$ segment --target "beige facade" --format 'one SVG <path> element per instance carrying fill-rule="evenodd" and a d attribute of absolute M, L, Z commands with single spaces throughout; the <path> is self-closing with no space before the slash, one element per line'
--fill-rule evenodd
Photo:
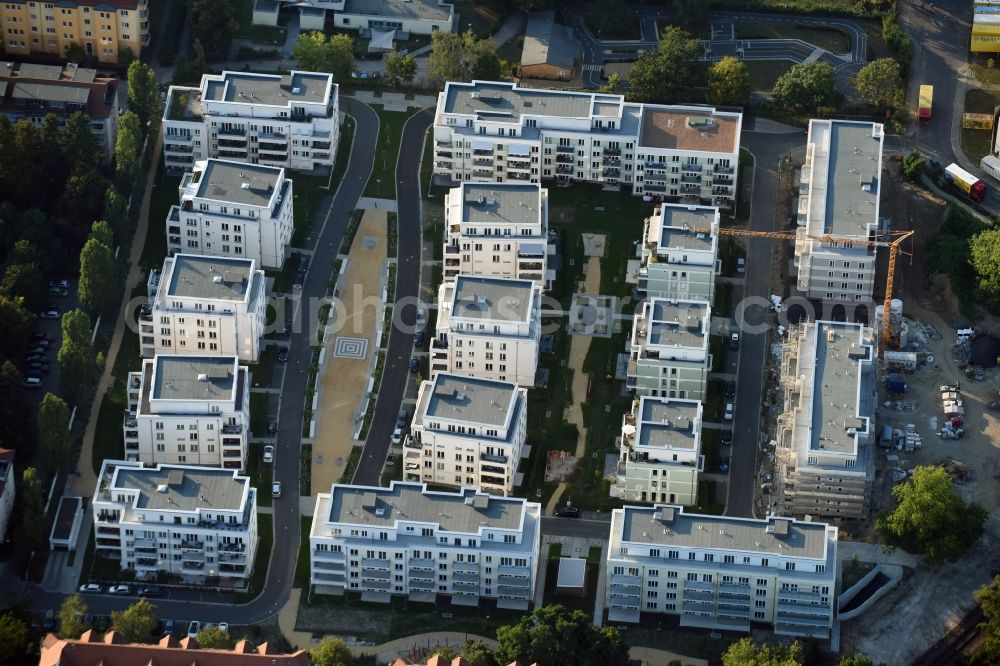
<path fill-rule="evenodd" d="M 148 0 L 69 0 L 57 3 L 19 0 L 8 0 L 0 4 L 0 21 L 3 31 L 3 50 L 11 55 L 48 54 L 64 57 L 73 45 L 79 46 L 87 56 L 104 63 L 118 63 L 120 49 L 128 48 L 137 58 L 143 46 L 148 45 L 150 38 L 148 15 Z"/>

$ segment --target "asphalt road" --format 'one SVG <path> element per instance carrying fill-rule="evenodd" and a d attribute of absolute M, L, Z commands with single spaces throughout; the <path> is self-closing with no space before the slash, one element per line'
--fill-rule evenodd
<path fill-rule="evenodd" d="M 397 254 L 398 258 L 395 288 L 393 322 L 390 331 L 384 367 L 372 421 L 361 458 L 352 480 L 354 484 L 379 485 L 381 471 L 387 456 L 393 431 L 409 377 L 409 366 L 413 345 L 416 301 L 420 282 L 421 207 L 420 164 L 425 133 L 433 122 L 435 109 L 429 108 L 421 111 L 408 119 L 404 127 L 395 172 L 397 184 Z"/>

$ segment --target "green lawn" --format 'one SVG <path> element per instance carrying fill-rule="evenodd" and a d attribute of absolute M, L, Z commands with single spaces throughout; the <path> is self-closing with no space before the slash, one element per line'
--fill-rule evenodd
<path fill-rule="evenodd" d="M 457 16 L 455 23 L 456 29 L 462 32 L 471 29 L 478 37 L 484 37 L 493 34 L 498 27 L 503 17 L 493 13 L 490 9 L 480 6 L 473 0 L 456 0 L 454 3 Z"/>
<path fill-rule="evenodd" d="M 720 457 L 728 454 L 721 451 L 721 431 L 713 429 L 704 428 L 701 432 L 701 437 L 702 455 L 705 457 L 704 470 L 709 473 L 717 472 Z"/>
<path fill-rule="evenodd" d="M 990 130 L 961 129 L 961 135 L 963 151 L 969 159 L 977 163 L 985 156 L 991 153 L 991 134 Z M 968 90 L 965 97 L 964 113 L 987 113 L 992 115 L 995 106 L 1000 105 L 1000 93 L 978 90 Z"/>
<path fill-rule="evenodd" d="M 784 60 L 754 60 L 750 61 L 744 61 L 750 78 L 751 87 L 753 91 L 770 92 L 773 88 L 775 83 L 780 76 L 788 71 L 794 63 Z"/>
<path fill-rule="evenodd" d="M 587 563 L 585 567 L 585 581 L 584 594 L 580 595 L 557 593 L 556 586 L 558 574 L 559 558 L 546 560 L 546 574 L 544 594 L 543 599 L 545 604 L 560 604 L 571 610 L 580 610 L 589 613 L 593 612 L 599 569 L 599 563 Z"/>
<path fill-rule="evenodd" d="M 402 130 L 407 119 L 413 114 L 408 111 L 402 112 L 387 111 L 375 105 L 373 109 L 377 112 L 380 124 L 373 170 L 364 192 L 364 196 L 391 199 L 395 198 L 395 171 Z"/>
<path fill-rule="evenodd" d="M 178 190 L 180 183 L 180 176 L 166 175 L 162 160 L 157 169 L 153 189 L 151 195 L 147 236 L 140 258 L 140 265 L 147 269 L 162 267 L 163 259 L 167 255 L 166 234 L 166 218 L 169 213 L 170 207 L 179 203 Z M 141 196 L 140 192 L 135 196 Z"/>
<path fill-rule="evenodd" d="M 300 548 L 298 553 L 297 562 L 294 578 L 294 586 L 305 590 L 309 587 L 310 571 L 310 533 L 312 525 L 312 516 L 302 516 L 300 519 L 301 523 L 300 530 Z"/>
<path fill-rule="evenodd" d="M 262 458 L 264 445 L 259 443 L 251 443 L 248 447 L 248 456 L 246 474 L 250 477 L 252 485 L 257 491 L 257 500 L 258 506 L 272 506 L 272 499 L 270 485 L 273 479 L 272 466 L 263 463 Z"/>
<path fill-rule="evenodd" d="M 256 44 L 281 47 L 286 40 L 287 30 L 282 27 L 258 26 L 251 23 L 254 0 L 231 0 L 236 4 L 237 14 L 237 19 L 239 26 L 236 37 L 247 39 Z"/>
<path fill-rule="evenodd" d="M 609 26 L 601 15 L 601 11 L 599 7 L 590 11 L 584 16 L 584 21 L 587 28 L 598 40 L 615 41 L 638 40 L 642 37 L 640 22 L 637 18 L 630 16 L 621 20 L 620 24 Z"/>
<path fill-rule="evenodd" d="M 294 194 L 294 203 L 293 220 L 294 228 L 291 243 L 292 247 L 303 247 L 307 236 L 310 232 L 314 213 L 320 198 L 328 193 L 325 188 L 329 178 L 322 176 L 312 176 L 301 174 L 292 175 Z"/>
<path fill-rule="evenodd" d="M 254 561 L 254 568 L 249 581 L 247 591 L 237 596 L 236 603 L 245 603 L 253 599 L 260 594 L 267 576 L 270 557 L 273 546 L 273 524 L 271 515 L 257 513 L 259 543 Z"/>
<path fill-rule="evenodd" d="M 272 382 L 274 367 L 279 349 L 275 346 L 267 346 L 261 351 L 258 362 L 253 366 L 252 370 L 254 386 L 259 387 L 269 387 Z"/>
<path fill-rule="evenodd" d="M 330 188 L 329 192 L 331 195 L 336 191 L 339 184 L 342 180 L 349 164 L 349 158 L 353 144 L 355 125 L 355 121 L 349 115 L 341 125 L 340 130 L 340 136 L 335 161 L 329 181 Z"/>
<path fill-rule="evenodd" d="M 736 39 L 798 39 L 830 52 L 838 54 L 850 51 L 850 39 L 846 33 L 837 28 L 823 28 L 786 23 L 768 22 L 763 21 L 759 22 L 742 20 L 735 23 Z"/>
<path fill-rule="evenodd" d="M 746 258 L 746 250 L 735 237 L 729 236 L 724 236 L 719 238 L 719 249 L 718 256 L 722 263 L 722 275 L 730 277 L 740 277 L 736 270 L 737 259 L 741 257 Z"/>

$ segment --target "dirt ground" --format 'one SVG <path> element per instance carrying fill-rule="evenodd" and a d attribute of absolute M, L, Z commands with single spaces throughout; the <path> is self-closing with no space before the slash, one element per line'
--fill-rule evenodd
<path fill-rule="evenodd" d="M 957 304 L 944 277 L 927 275 L 926 245 L 941 223 L 945 208 L 943 201 L 890 175 L 883 178 L 881 209 L 892 214 L 894 230 L 913 228 L 917 231 L 911 257 L 903 256 L 897 264 L 895 295 L 903 300 L 904 317 L 911 321 L 909 349 L 933 355 L 934 360 L 904 378 L 910 386 L 904 400 L 912 405 L 912 412 L 883 406 L 886 396 L 882 395 L 876 423 L 902 428 L 912 422 L 921 435 L 923 447 L 912 452 L 880 449 L 876 456 L 877 474 L 873 497 L 873 515 L 892 507 L 891 490 L 893 483 L 889 477 L 887 455 L 899 456 L 898 466 L 907 471 L 919 465 L 937 465 L 947 458 L 962 462 L 972 473 L 970 481 L 954 486 L 964 498 L 975 501 L 992 512 L 983 538 L 959 562 L 936 567 L 920 567 L 895 590 L 856 620 L 844 624 L 842 646 L 846 654 L 855 648 L 875 660 L 890 664 L 911 662 L 961 619 L 973 606 L 972 592 L 989 580 L 998 560 L 997 547 L 1000 542 L 1000 512 L 996 512 L 1000 495 L 1000 414 L 986 410 L 988 390 L 1000 387 L 1000 369 L 985 370 L 983 381 L 967 380 L 961 361 L 954 359 L 955 325 L 959 321 Z M 959 440 L 942 440 L 932 428 L 931 417 L 937 417 L 938 427 L 943 421 L 939 385 L 960 383 L 966 411 L 966 436 Z M 1000 332 L 995 322 L 976 322 L 977 327 Z M 870 527 L 862 539 L 874 540 Z"/>

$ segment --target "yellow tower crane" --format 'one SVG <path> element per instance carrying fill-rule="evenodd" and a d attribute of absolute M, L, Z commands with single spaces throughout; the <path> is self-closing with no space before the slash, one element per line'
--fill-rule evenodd
<path fill-rule="evenodd" d="M 808 240 L 817 241 L 840 247 L 850 248 L 855 246 L 864 247 L 889 247 L 889 258 L 883 306 L 881 341 L 879 348 L 879 357 L 888 346 L 892 338 L 890 327 L 890 304 L 893 292 L 896 261 L 902 242 L 913 236 L 915 231 L 889 232 L 890 240 L 864 240 L 854 237 L 839 237 L 831 235 L 810 235 L 791 230 L 787 231 L 756 231 L 724 227 L 720 227 L 718 231 L 720 235 L 743 237 L 753 237 L 789 240 Z"/>

